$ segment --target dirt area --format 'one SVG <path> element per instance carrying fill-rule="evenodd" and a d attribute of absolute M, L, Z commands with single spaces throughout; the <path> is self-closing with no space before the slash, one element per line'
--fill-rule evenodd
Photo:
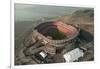
<path fill-rule="evenodd" d="M 77 28 L 82 29 L 90 33 L 90 35 L 92 35 L 94 39 L 94 13 L 93 15 L 94 11 L 90 12 L 92 11 L 88 10 L 86 11 L 78 11 L 69 16 L 62 16 L 58 18 L 54 19 L 54 21 L 57 20 L 57 21 L 61 21 L 68 24 L 75 25 Z M 32 57 L 28 56 L 30 53 L 24 51 L 28 50 L 25 48 L 29 48 L 31 49 L 29 51 L 33 48 L 35 51 L 35 47 L 30 48 L 30 46 L 28 44 L 31 44 L 32 42 L 32 40 L 30 40 L 30 35 L 31 37 L 30 33 L 32 33 L 32 28 L 31 30 L 25 33 L 23 34 L 25 35 L 20 36 L 20 39 L 19 36 L 16 40 L 15 38 L 15 65 L 22 65 L 35 64 L 43 63 L 39 61 L 40 60 L 35 59 L 35 57 L 31 55 L 31 56 Z M 93 55 L 94 57 L 94 50 L 93 49 L 95 48 L 91 47 L 93 48 L 91 49 L 89 51 L 84 58 L 84 60 L 79 60 L 82 61 L 90 61 L 90 59 L 87 58 L 87 57 L 91 57 L 92 56 L 91 60 L 92 60 L 94 59 Z M 62 55 L 63 54 L 58 54 L 56 55 L 55 55 L 53 59 L 54 59 L 55 63 L 58 62 L 64 62 L 64 60 L 62 59 Z M 29 38 L 30 41 L 26 41 L 27 46 L 29 46 L 29 47 L 26 47 L 23 42 L 25 38 Z M 40 46 L 40 47 L 36 49 L 36 52 L 39 52 L 41 48 L 42 49 L 44 48 Z M 91 41 L 90 44 L 87 45 L 89 46 L 94 46 L 93 45 L 94 42 L 91 43 Z M 85 43 L 84 41 L 82 46 L 86 44 Z M 91 53 L 91 50 L 92 50 L 92 53 L 93 54 L 90 54 L 88 53 L 90 53 Z M 38 43 L 35 45 L 39 45 L 39 41 Z M 59 57 L 59 58 L 57 58 L 57 61 L 56 58 L 56 57 Z M 94 41 L 93 38 L 92 41 Z M 26 53 L 27 55 L 25 55 Z M 89 55 L 87 55 L 87 54 L 89 54 Z M 60 58 L 59 56 L 61 56 Z M 58 60 L 60 59 L 62 60 Z M 36 60 L 33 60 L 34 59 Z"/>

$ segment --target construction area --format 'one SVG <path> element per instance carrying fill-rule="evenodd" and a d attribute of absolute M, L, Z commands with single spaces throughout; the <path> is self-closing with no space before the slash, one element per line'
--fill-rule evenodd
<path fill-rule="evenodd" d="M 68 24 L 69 25 L 62 23 L 64 22 L 58 21 L 54 22 L 50 22 L 42 23 L 36 27 L 28 37 L 27 36 L 23 42 L 24 46 L 26 47 L 22 49 L 23 53 L 23 56 L 28 57 L 25 59 L 21 58 L 25 61 L 24 62 L 23 64 L 27 64 L 26 62 L 30 60 L 31 62 L 35 64 L 48 63 L 58 63 L 67 62 L 82 61 L 86 61 L 95 59 L 93 57 L 93 36 L 89 33 L 84 30 L 82 30 L 79 28 L 75 26 Z M 87 33 L 85 34 L 88 34 L 84 36 L 83 34 Z M 85 45 L 82 43 L 86 43 Z M 85 39 L 80 39 L 83 38 Z M 83 44 L 84 46 L 81 45 Z M 75 48 L 75 53 L 74 51 Z M 70 53 L 69 55 L 67 54 Z M 74 52 L 71 52 L 72 51 Z"/>
<path fill-rule="evenodd" d="M 27 32 L 25 34 L 20 43 L 18 43 L 17 44 L 18 40 L 15 40 L 15 65 L 24 65 L 37 64 L 41 64 L 58 63 L 62 63 L 75 62 L 92 61 L 94 60 L 94 25 L 93 21 L 94 21 L 93 17 L 94 17 L 93 13 L 89 13 L 92 11 L 86 10 L 85 13 L 87 13 L 92 14 L 87 17 L 87 15 L 83 17 L 74 15 L 68 16 L 59 17 L 55 19 L 36 22 L 37 24 L 37 25 L 33 27 Z M 20 47 L 18 49 L 17 46 L 18 44 L 20 44 Z M 77 12 L 75 14 L 79 15 L 77 13 Z"/>

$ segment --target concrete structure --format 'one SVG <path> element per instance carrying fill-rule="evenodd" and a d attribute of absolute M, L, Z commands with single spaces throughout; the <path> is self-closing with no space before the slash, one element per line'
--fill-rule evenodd
<path fill-rule="evenodd" d="M 73 50 L 65 54 L 64 53 L 64 57 L 67 63 L 68 62 L 72 62 L 79 59 L 81 56 L 82 58 L 84 54 L 83 50 L 81 50 L 78 48 L 77 48 Z"/>
<path fill-rule="evenodd" d="M 75 43 L 75 39 L 78 35 L 79 34 L 79 30 L 75 27 L 71 25 L 64 24 L 64 23 L 60 21 L 55 21 L 57 22 L 50 22 L 42 23 L 35 28 L 35 31 L 34 29 L 31 35 L 31 38 L 34 38 L 33 43 L 34 41 L 34 40 L 41 41 L 39 42 L 45 46 L 44 49 L 44 51 L 50 54 L 55 54 L 57 49 L 58 50 L 65 48 L 63 47 L 66 47 L 71 50 L 72 49 L 73 49 L 72 45 Z M 45 34 L 49 32 L 47 31 L 51 31 L 56 29 L 59 30 L 59 31 L 64 33 L 66 36 L 65 38 L 60 40 L 52 39 L 46 37 Z"/>
<path fill-rule="evenodd" d="M 34 55 L 41 51 L 43 51 L 49 55 L 53 58 L 55 55 L 62 53 L 63 56 L 62 50 L 66 48 L 67 51 L 74 49 L 74 44 L 76 40 L 75 38 L 79 35 L 79 29 L 77 29 L 77 27 L 70 25 L 64 23 L 60 21 L 55 21 L 57 22 L 47 22 L 39 24 L 36 28 L 35 26 L 35 29 L 32 30 L 32 32 L 27 39 L 24 40 L 24 44 L 26 47 L 25 51 L 24 49 L 24 53 L 26 56 L 33 55 Z M 53 39 L 53 38 L 52 36 L 48 36 L 48 33 L 51 32 L 53 31 L 51 30 L 57 30 L 61 32 L 65 35 L 65 37 L 61 39 Z M 34 60 L 36 60 L 35 58 L 34 56 Z M 42 55 L 44 55 L 43 52 Z M 55 62 L 57 62 L 56 60 Z M 40 54 L 41 56 L 41 53 Z"/>
<path fill-rule="evenodd" d="M 33 31 L 33 36 L 36 37 L 38 36 L 42 38 L 40 39 L 44 39 L 42 40 L 52 43 L 50 44 L 56 47 L 62 47 L 68 44 L 73 42 L 73 40 L 77 35 L 78 37 L 79 31 L 79 30 L 73 26 L 65 24 L 59 21 L 57 22 L 50 22 L 42 23 L 35 28 L 37 30 Z M 59 31 L 64 33 L 67 37 L 65 37 L 65 38 L 61 40 L 49 39 L 44 35 L 47 33 L 49 32 L 47 31 L 51 31 L 55 29 L 58 29 Z"/>
<path fill-rule="evenodd" d="M 67 62 L 82 61 L 86 61 L 93 60 L 94 58 L 93 53 L 94 55 L 93 36 L 88 32 L 87 31 L 80 28 L 80 31 L 77 27 L 77 26 L 72 25 L 68 24 L 64 24 L 64 23 L 60 21 L 55 21 L 57 22 L 49 21 L 51 22 L 40 23 L 39 25 L 32 29 L 28 31 L 25 37 L 24 36 L 25 40 L 24 38 L 23 43 L 22 45 L 24 46 L 19 53 L 18 57 L 15 61 L 17 62 L 14 62 L 18 65 L 32 64 L 36 64 L 51 63 L 60 63 Z M 51 32 L 55 32 L 52 30 L 59 30 L 59 31 L 64 33 L 65 37 L 61 39 L 54 39 L 52 36 L 48 35 L 50 31 Z M 78 52 L 77 54 L 76 51 L 73 52 L 74 49 L 78 48 L 79 48 L 83 50 L 84 52 L 84 56 L 83 56 L 81 51 L 77 50 Z M 69 57 L 72 53 L 72 57 L 69 58 L 68 55 Z M 69 53 L 72 52 L 71 54 Z"/>

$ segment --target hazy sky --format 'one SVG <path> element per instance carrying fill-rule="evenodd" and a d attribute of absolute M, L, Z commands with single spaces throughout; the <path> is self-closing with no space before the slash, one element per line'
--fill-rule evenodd
<path fill-rule="evenodd" d="M 15 8 L 14 6 L 15 12 L 15 21 L 32 21 L 37 20 L 43 17 L 53 17 L 63 15 L 68 15 L 76 11 L 76 10 L 85 9 L 87 8 L 75 7 L 62 7 L 64 6 L 60 7 L 62 6 L 57 7 L 59 6 L 54 6 L 40 5 L 36 5 L 32 4 L 34 5 L 30 4 L 15 4 Z"/>

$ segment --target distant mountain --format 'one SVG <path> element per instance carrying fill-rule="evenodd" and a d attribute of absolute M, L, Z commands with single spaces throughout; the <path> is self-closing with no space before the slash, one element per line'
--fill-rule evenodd
<path fill-rule="evenodd" d="M 85 22 L 89 22 L 89 23 L 94 21 L 94 10 L 90 9 L 86 9 L 88 10 L 79 10 L 73 13 L 71 17 L 73 21 L 76 21 L 83 22 L 81 21 Z"/>

